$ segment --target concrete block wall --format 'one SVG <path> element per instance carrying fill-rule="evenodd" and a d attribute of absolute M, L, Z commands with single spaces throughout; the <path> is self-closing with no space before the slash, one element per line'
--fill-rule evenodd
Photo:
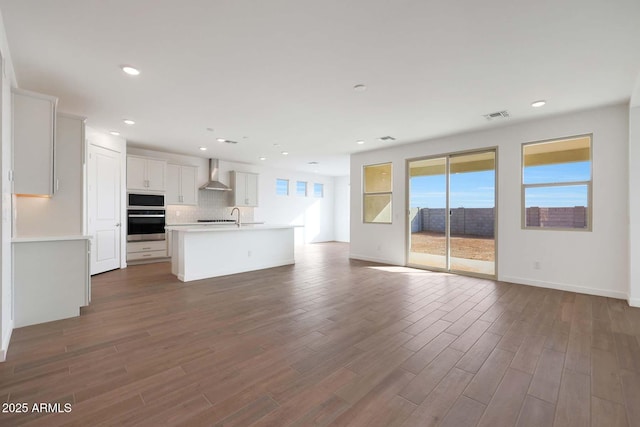
<path fill-rule="evenodd" d="M 587 224 L 587 209 L 583 206 L 577 206 L 575 207 L 550 207 L 546 208 L 534 207 L 530 207 L 526 209 L 526 225 L 534 227 L 539 226 L 543 227 L 566 228 L 585 228 Z"/>
<path fill-rule="evenodd" d="M 450 223 L 451 235 L 467 235 L 486 236 L 490 237 L 494 236 L 495 214 L 493 208 L 456 208 L 451 210 Z M 430 231 L 444 233 L 445 229 L 446 211 L 442 208 L 413 208 L 420 211 L 412 221 L 412 232 L 421 231 Z"/>
<path fill-rule="evenodd" d="M 582 206 L 574 207 L 553 207 L 549 208 L 531 207 L 526 209 L 526 226 L 536 226 L 562 228 L 585 228 L 587 224 L 587 208 Z M 451 235 L 467 235 L 489 237 L 494 237 L 495 213 L 493 208 L 455 208 L 451 210 L 450 221 Z M 445 208 L 411 208 L 411 232 L 427 231 L 445 233 Z"/>
<path fill-rule="evenodd" d="M 422 217 L 420 208 L 410 208 L 411 231 L 413 233 L 423 231 L 422 224 Z"/>

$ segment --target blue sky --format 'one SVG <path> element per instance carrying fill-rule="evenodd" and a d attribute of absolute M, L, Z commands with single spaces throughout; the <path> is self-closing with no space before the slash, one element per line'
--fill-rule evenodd
<path fill-rule="evenodd" d="M 451 193 L 450 207 L 485 208 L 494 206 L 494 171 L 489 171 L 452 174 L 450 183 Z M 526 206 L 553 207 L 587 206 L 587 186 L 567 186 L 565 187 L 531 188 L 527 189 Z M 529 167 L 525 169 L 524 178 L 526 184 L 535 184 L 549 182 L 560 182 L 585 181 L 590 179 L 590 162 L 576 162 L 563 164 Z M 420 207 L 444 208 L 446 203 L 445 194 L 445 176 L 440 174 L 435 176 L 413 177 L 410 182 L 411 194 L 410 207 Z"/>

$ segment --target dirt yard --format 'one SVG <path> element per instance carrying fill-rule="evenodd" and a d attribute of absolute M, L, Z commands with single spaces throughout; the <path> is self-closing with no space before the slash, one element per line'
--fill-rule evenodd
<path fill-rule="evenodd" d="M 465 236 L 451 236 L 451 257 L 487 261 L 494 261 L 495 247 L 495 242 L 493 238 L 489 238 Z M 445 256 L 446 244 L 444 234 L 429 232 L 418 232 L 411 234 L 411 251 Z"/>

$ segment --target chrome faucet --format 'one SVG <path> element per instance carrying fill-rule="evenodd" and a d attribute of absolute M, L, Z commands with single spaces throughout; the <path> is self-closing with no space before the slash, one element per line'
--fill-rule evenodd
<path fill-rule="evenodd" d="M 239 228 L 241 225 L 241 216 L 240 211 L 238 207 L 234 207 L 231 212 L 231 216 L 233 216 L 234 211 L 237 211 L 238 214 L 236 222 L 236 224 Z"/>

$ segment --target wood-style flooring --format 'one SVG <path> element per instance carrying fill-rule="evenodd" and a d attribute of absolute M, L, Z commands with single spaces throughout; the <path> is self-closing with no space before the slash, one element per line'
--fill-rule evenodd
<path fill-rule="evenodd" d="M 0 395 L 3 403 L 71 403 L 71 413 L 0 413 L 0 425 L 75 426 L 128 425 L 155 426 L 163 425 L 288 426 L 322 425 L 353 426 L 640 426 L 640 309 L 629 308 L 626 301 L 349 260 L 347 244 L 327 243 L 298 248 L 296 265 L 182 284 L 170 274 L 169 264 L 148 264 L 93 277 L 93 300 L 80 317 L 14 330 L 7 361 L 0 365 Z"/>

